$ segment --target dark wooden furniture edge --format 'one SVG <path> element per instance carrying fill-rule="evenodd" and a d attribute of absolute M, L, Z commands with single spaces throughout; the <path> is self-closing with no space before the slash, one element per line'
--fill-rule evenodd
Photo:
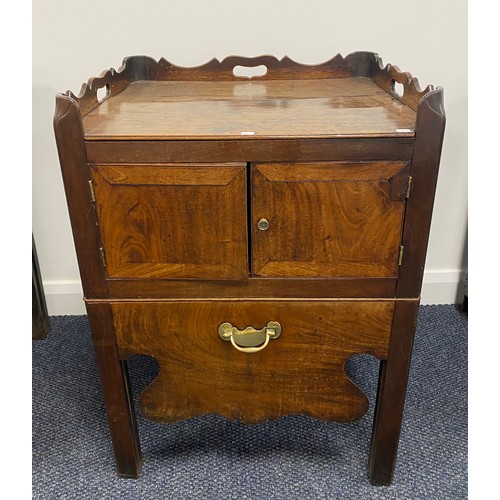
<path fill-rule="evenodd" d="M 392 480 L 397 453 L 410 366 L 413 343 L 420 299 L 396 300 L 392 326 L 392 332 L 389 347 L 388 359 L 381 361 L 380 366 L 379 379 L 371 441 L 371 445 L 368 468 L 371 481 L 373 485 L 390 485 Z"/>
<path fill-rule="evenodd" d="M 419 297 L 421 290 L 435 194 L 446 119 L 444 109 L 442 88 L 436 88 L 425 95 L 420 102 L 417 115 L 414 155 L 410 174 L 412 178 L 411 194 L 408 200 L 404 226 L 403 242 L 404 252 L 397 285 L 397 297 Z"/>
<path fill-rule="evenodd" d="M 64 185 L 78 260 L 84 295 L 98 297 L 107 297 L 107 290 L 104 270 L 101 263 L 100 254 L 100 240 L 98 231 L 96 214 L 89 190 L 90 174 L 83 138 L 83 131 L 79 106 L 75 99 L 66 95 L 58 94 L 56 98 L 56 110 L 54 118 L 54 129 Z"/>
<path fill-rule="evenodd" d="M 42 278 L 39 265 L 35 241 L 32 234 L 32 340 L 41 340 L 46 338 L 50 329 L 50 323 L 43 286 Z"/>
<path fill-rule="evenodd" d="M 120 360 L 117 346 L 111 307 L 109 303 L 101 302 L 86 303 L 86 305 L 102 387 L 118 474 L 123 477 L 133 478 L 138 477 L 142 466 L 142 456 L 126 361 Z"/>

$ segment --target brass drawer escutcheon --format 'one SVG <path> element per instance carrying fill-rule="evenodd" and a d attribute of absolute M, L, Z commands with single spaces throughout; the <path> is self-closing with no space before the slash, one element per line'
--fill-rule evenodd
<path fill-rule="evenodd" d="M 220 325 L 218 330 L 220 338 L 225 341 L 230 341 L 235 348 L 241 352 L 250 353 L 258 352 L 266 347 L 270 339 L 275 339 L 280 336 L 282 328 L 279 322 L 273 321 L 269 321 L 267 325 L 261 329 L 257 330 L 250 326 L 241 331 L 229 323 L 226 322 Z"/>

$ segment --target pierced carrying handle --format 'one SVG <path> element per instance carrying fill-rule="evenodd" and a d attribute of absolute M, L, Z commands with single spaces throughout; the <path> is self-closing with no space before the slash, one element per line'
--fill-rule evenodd
<path fill-rule="evenodd" d="M 253 353 L 264 349 L 268 344 L 270 339 L 275 339 L 280 336 L 282 328 L 279 322 L 273 321 L 269 321 L 267 325 L 261 329 L 257 330 L 250 326 L 241 331 L 239 330 L 231 324 L 226 322 L 220 325 L 218 331 L 220 338 L 225 341 L 230 341 L 234 348 L 245 353 Z"/>
<path fill-rule="evenodd" d="M 238 79 L 243 79 L 262 78 L 268 76 L 269 71 L 274 69 L 280 62 L 274 57 L 265 55 L 263 56 L 252 57 L 234 56 L 230 56 L 224 59 L 221 65 L 226 71 L 230 72 L 232 77 Z"/>

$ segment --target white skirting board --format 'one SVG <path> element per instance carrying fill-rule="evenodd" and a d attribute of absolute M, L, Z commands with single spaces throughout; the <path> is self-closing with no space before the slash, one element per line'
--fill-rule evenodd
<path fill-rule="evenodd" d="M 460 270 L 431 270 L 425 272 L 422 290 L 422 304 L 451 304 L 460 303 L 463 299 L 462 283 L 467 273 Z M 49 315 L 79 315 L 86 314 L 81 283 L 79 280 L 68 280 L 64 281 L 44 281 L 44 289 Z"/>
<path fill-rule="evenodd" d="M 438 304 L 462 304 L 464 296 L 465 286 L 465 280 L 467 276 L 467 271 L 463 270 L 430 270 L 424 272 L 424 277 L 421 295 L 421 304 L 425 305 Z"/>
<path fill-rule="evenodd" d="M 83 301 L 83 292 L 80 280 L 63 280 L 59 281 L 44 281 L 43 284 L 47 307 L 49 316 L 62 315 L 81 315 L 86 314 L 85 305 Z"/>

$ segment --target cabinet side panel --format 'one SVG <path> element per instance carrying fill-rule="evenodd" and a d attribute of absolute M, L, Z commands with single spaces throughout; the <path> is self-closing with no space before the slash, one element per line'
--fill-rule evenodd
<path fill-rule="evenodd" d="M 445 125 L 445 118 L 443 106 L 443 89 L 438 89 L 426 95 L 421 101 L 417 117 L 417 123 L 414 156 L 411 169 L 412 187 L 408 201 L 403 236 L 404 253 L 397 288 L 397 297 L 419 297 L 421 289 L 435 193 Z"/>
<path fill-rule="evenodd" d="M 95 209 L 91 199 L 89 188 L 90 177 L 83 138 L 80 113 L 78 106 L 72 98 L 59 94 L 56 99 L 56 113 L 54 119 L 54 128 L 63 180 L 81 277 L 85 297 L 105 298 L 107 294 L 105 275 L 100 256 L 100 246 Z"/>

